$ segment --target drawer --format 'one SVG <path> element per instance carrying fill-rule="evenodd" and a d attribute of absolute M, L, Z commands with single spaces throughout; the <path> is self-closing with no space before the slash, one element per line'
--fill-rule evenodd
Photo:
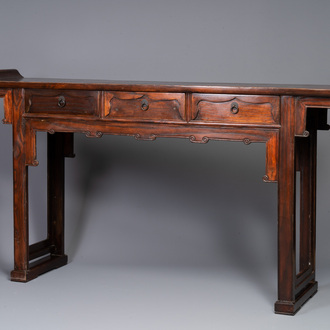
<path fill-rule="evenodd" d="M 242 95 L 214 94 L 192 94 L 192 111 L 191 118 L 192 122 L 203 122 L 243 124 L 279 124 L 279 110 L 280 98 L 276 96 Z"/>
<path fill-rule="evenodd" d="M 153 92 L 147 93 L 125 92 L 106 92 L 105 95 L 104 117 L 107 119 L 122 121 L 132 121 L 173 122 L 181 122 L 185 120 L 185 93 L 157 93 Z"/>
<path fill-rule="evenodd" d="M 67 90 L 63 91 L 59 90 L 26 90 L 26 112 L 34 113 L 57 114 L 63 114 L 65 113 L 81 115 L 95 115 L 98 111 L 98 92 L 92 91 L 83 91 Z"/>

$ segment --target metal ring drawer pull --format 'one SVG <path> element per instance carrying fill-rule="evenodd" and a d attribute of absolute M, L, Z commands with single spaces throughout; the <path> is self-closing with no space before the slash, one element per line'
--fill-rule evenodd
<path fill-rule="evenodd" d="M 149 104 L 147 100 L 145 99 L 143 99 L 141 105 L 141 110 L 146 111 L 149 109 Z"/>
<path fill-rule="evenodd" d="M 58 105 L 60 108 L 64 108 L 66 104 L 66 101 L 64 96 L 60 96 L 58 100 Z"/>
<path fill-rule="evenodd" d="M 232 114 L 237 114 L 239 111 L 239 106 L 237 102 L 232 102 L 230 111 L 231 111 Z"/>

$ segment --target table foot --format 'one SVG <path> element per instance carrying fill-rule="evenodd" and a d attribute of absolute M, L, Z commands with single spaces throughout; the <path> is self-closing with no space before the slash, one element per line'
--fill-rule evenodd
<path fill-rule="evenodd" d="M 63 266 L 68 263 L 68 259 L 67 255 L 63 255 L 59 256 L 50 255 L 41 259 L 30 264 L 29 270 L 13 270 L 11 273 L 11 281 L 22 282 L 27 282 L 32 280 L 36 278 L 40 275 L 45 273 L 49 271 Z"/>
<path fill-rule="evenodd" d="M 290 315 L 295 315 L 304 304 L 311 298 L 315 295 L 318 289 L 318 283 L 315 281 L 309 283 L 301 293 L 297 296 L 295 301 L 280 301 L 280 300 L 275 303 L 275 313 L 279 314 Z"/>

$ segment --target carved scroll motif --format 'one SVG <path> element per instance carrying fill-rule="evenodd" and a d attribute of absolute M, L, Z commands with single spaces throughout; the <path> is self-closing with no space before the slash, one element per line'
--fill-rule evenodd
<path fill-rule="evenodd" d="M 142 135 L 138 133 L 134 135 L 134 137 L 136 140 L 147 141 L 154 141 L 156 138 L 157 137 L 156 134 L 144 135 Z"/>
<path fill-rule="evenodd" d="M 84 131 L 83 134 L 85 134 L 86 137 L 91 138 L 101 138 L 103 135 L 104 134 L 100 131 Z"/>
<path fill-rule="evenodd" d="M 205 136 L 204 136 L 200 139 L 201 138 L 197 138 L 195 137 L 197 136 L 193 135 L 189 137 L 190 142 L 195 143 L 205 144 L 206 143 L 210 140 L 209 137 Z"/>

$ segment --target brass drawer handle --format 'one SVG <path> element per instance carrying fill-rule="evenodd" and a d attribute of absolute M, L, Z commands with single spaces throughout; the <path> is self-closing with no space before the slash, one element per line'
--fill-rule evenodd
<path fill-rule="evenodd" d="M 143 99 L 141 105 L 141 110 L 146 111 L 149 109 L 149 104 L 147 100 L 145 99 Z"/>
<path fill-rule="evenodd" d="M 237 102 L 232 102 L 230 111 L 231 111 L 232 114 L 237 114 L 239 111 L 239 106 Z"/>
<path fill-rule="evenodd" d="M 60 108 L 64 108 L 66 104 L 66 101 L 64 96 L 60 96 L 58 100 L 58 105 Z"/>

